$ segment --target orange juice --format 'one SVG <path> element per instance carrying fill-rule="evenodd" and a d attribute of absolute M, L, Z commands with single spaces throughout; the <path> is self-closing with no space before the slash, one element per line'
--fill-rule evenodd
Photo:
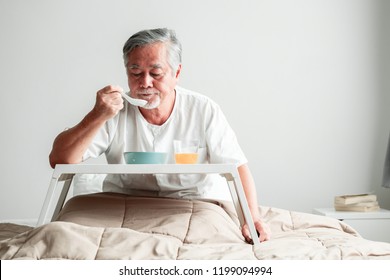
<path fill-rule="evenodd" d="M 198 154 L 196 153 L 179 153 L 175 154 L 175 160 L 177 164 L 196 164 L 198 159 Z"/>

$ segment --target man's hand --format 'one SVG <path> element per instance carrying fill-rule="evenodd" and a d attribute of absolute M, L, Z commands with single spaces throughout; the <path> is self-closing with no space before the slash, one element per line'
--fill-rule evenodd
<path fill-rule="evenodd" d="M 254 223 L 255 228 L 259 236 L 260 243 L 261 242 L 266 241 L 270 239 L 271 235 L 271 231 L 268 225 L 260 220 L 255 220 Z M 248 243 L 253 243 L 252 240 L 252 238 L 250 234 L 249 228 L 246 223 L 242 228 L 242 233 L 245 239 Z"/>
<path fill-rule="evenodd" d="M 264 241 L 269 240 L 271 235 L 271 231 L 268 225 L 261 220 L 257 201 L 257 197 L 255 185 L 252 175 L 247 165 L 248 164 L 244 164 L 239 166 L 238 170 L 248 204 L 251 213 L 255 228 L 259 234 L 259 238 L 260 242 Z M 247 242 L 251 243 L 252 241 L 248 226 L 245 224 L 242 228 L 242 233 L 245 238 Z"/>
<path fill-rule="evenodd" d="M 112 118 L 124 107 L 123 100 L 121 96 L 122 88 L 118 86 L 109 85 L 98 91 L 96 97 L 96 102 L 94 107 L 92 111 L 100 118 L 107 120 Z"/>
<path fill-rule="evenodd" d="M 87 114 L 79 124 L 59 134 L 54 141 L 52 150 L 49 157 L 50 165 L 54 168 L 57 163 L 69 164 L 80 163 L 82 160 L 83 155 L 99 130 L 106 122 L 108 120 L 115 116 L 123 107 L 123 100 L 121 96 L 121 92 L 123 89 L 118 86 L 110 86 L 105 87 L 97 92 L 95 107 Z"/>

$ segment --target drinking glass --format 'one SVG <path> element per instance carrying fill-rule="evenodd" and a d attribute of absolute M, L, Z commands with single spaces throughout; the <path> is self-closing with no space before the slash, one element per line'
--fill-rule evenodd
<path fill-rule="evenodd" d="M 178 164 L 196 164 L 198 160 L 198 153 L 199 141 L 197 140 L 174 140 L 174 144 L 175 162 Z"/>

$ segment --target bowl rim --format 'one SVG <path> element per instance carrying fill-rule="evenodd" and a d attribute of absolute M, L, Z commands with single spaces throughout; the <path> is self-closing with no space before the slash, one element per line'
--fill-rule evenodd
<path fill-rule="evenodd" d="M 126 152 L 122 153 L 125 155 L 126 154 L 157 154 L 155 155 L 160 154 L 166 154 L 166 155 L 169 153 L 165 152 Z"/>

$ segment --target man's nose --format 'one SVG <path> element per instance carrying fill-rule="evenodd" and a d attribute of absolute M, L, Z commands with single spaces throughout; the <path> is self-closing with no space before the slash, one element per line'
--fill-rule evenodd
<path fill-rule="evenodd" d="M 145 88 L 153 87 L 153 78 L 148 74 L 146 74 L 142 76 L 140 80 L 140 87 Z"/>

